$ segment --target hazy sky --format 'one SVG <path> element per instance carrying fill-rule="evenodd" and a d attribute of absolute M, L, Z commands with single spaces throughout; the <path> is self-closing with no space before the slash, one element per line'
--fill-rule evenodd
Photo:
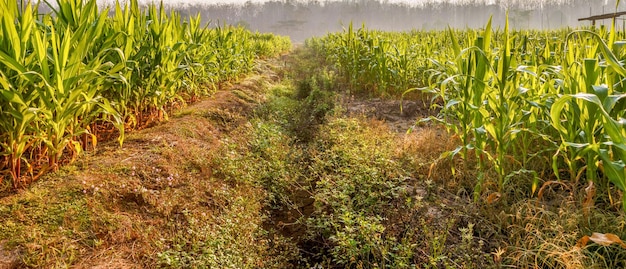
<path fill-rule="evenodd" d="M 254 2 L 265 2 L 268 0 L 163 0 L 164 3 L 204 3 L 209 4 L 230 3 L 243 4 L 249 1 Z M 423 0 L 387 0 L 388 2 L 393 3 L 416 3 L 414 4 L 420 3 L 425 1 Z M 450 2 L 462 1 L 463 0 L 440 0 Z M 141 0 L 141 2 L 150 2 L 153 0 Z M 326 1 L 323 0 L 319 2 Z M 491 1 L 486 1 L 489 2 Z"/>
<path fill-rule="evenodd" d="M 474 2 L 492 4 L 498 2 L 502 5 L 506 6 L 510 3 L 522 4 L 523 6 L 542 7 L 544 3 L 549 2 L 554 4 L 567 2 L 571 0 L 377 0 L 381 2 L 398 3 L 406 3 L 410 5 L 419 5 L 424 3 L 441 2 L 453 3 Z M 346 1 L 344 0 L 138 0 L 140 4 L 157 3 L 163 1 L 163 3 L 176 5 L 181 4 L 212 4 L 245 4 L 246 2 L 261 3 L 271 1 L 294 1 L 299 2 L 314 1 L 322 3 L 328 1 Z M 589 8 L 593 8 L 595 13 L 604 12 L 606 7 L 612 7 L 616 0 L 604 0 L 604 5 L 599 7 L 590 5 Z M 626 1 L 621 1 L 619 10 L 623 10 L 626 6 Z M 116 0 L 98 0 L 104 2 L 111 2 Z M 349 0 L 357 2 L 362 0 Z M 119 1 L 123 2 L 126 0 L 121 0 Z"/>
<path fill-rule="evenodd" d="M 266 2 L 266 0 L 162 0 L 165 2 L 169 2 L 176 3 L 180 2 L 191 3 L 204 3 L 208 4 L 219 3 L 235 3 L 242 4 L 248 2 L 246 1 L 257 2 Z M 420 2 L 420 0 L 407 0 L 409 1 L 404 1 L 407 2 Z M 392 2 L 403 2 L 403 0 L 392 0 L 394 1 L 389 1 Z"/>
<path fill-rule="evenodd" d="M 200 3 L 213 4 L 230 3 L 243 4 L 249 1 L 259 3 L 270 1 L 271 0 L 163 0 L 164 3 L 172 3 L 170 4 L 185 3 L 193 4 Z M 384 2 L 397 3 L 401 3 L 418 4 L 428 2 L 447 2 L 451 3 L 469 1 L 474 1 L 490 3 L 495 3 L 496 0 L 380 0 Z M 526 0 L 526 2 L 540 3 L 548 1 L 553 2 L 563 2 L 568 0 Z M 162 0 L 138 0 L 143 3 L 154 2 L 159 2 Z M 317 0 L 321 2 L 330 1 L 334 1 L 332 0 Z M 525 1 L 523 0 L 509 0 L 514 2 Z M 509 1 L 506 0 L 500 0 L 501 3 L 505 3 Z M 605 6 L 609 1 L 609 0 L 605 0 Z M 294 0 L 297 1 L 308 1 L 306 0 Z M 611 2 L 616 0 L 610 0 Z"/>

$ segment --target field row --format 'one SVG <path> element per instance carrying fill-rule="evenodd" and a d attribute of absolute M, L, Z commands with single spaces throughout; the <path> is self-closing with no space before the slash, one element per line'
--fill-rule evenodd
<path fill-rule="evenodd" d="M 479 171 L 474 192 L 476 199 L 487 190 L 503 194 L 505 186 L 515 180 L 528 181 L 528 193 L 535 194 L 540 186 L 555 180 L 568 180 L 574 184 L 592 182 L 605 185 L 608 181 L 624 192 L 626 185 L 626 95 L 624 91 L 626 72 L 623 61 L 626 55 L 624 33 L 611 29 L 565 29 L 557 31 L 524 31 L 510 30 L 508 25 L 501 29 L 492 29 L 490 20 L 482 30 L 419 31 L 395 33 L 368 30 L 364 26 L 356 31 L 351 24 L 343 33 L 333 33 L 321 38 L 309 39 L 306 45 L 314 49 L 335 67 L 351 92 L 380 96 L 403 96 L 411 92 L 420 91 L 433 97 L 433 104 L 441 108 L 440 116 L 428 119 L 444 123 L 461 141 L 461 147 L 444 154 L 440 158 L 459 156 Z M 626 197 L 623 202 L 626 209 Z"/>
<path fill-rule="evenodd" d="M 21 5 L 16 0 L 0 0 L 0 165 L 0 171 L 6 171 L 1 178 L 9 178 L 15 188 L 39 177 L 43 172 L 56 169 L 60 163 L 74 159 L 85 149 L 96 146 L 98 139 L 116 136 L 122 144 L 125 130 L 135 129 L 167 117 L 167 111 L 199 96 L 208 95 L 224 82 L 235 79 L 252 70 L 256 58 L 274 56 L 289 49 L 291 45 L 288 38 L 265 34 L 252 33 L 242 28 L 226 27 L 206 28 L 198 17 L 184 20 L 177 12 L 166 13 L 164 8 L 153 5 L 143 8 L 134 0 L 121 5 L 118 1 L 112 10 L 99 8 L 95 0 L 55 0 L 52 14 L 41 14 L 39 10 L 40 2 Z"/>

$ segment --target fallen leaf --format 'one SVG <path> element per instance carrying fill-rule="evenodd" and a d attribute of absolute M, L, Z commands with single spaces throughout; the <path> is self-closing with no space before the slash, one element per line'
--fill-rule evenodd
<path fill-rule="evenodd" d="M 588 241 L 590 241 L 590 240 L 595 243 L 604 246 L 608 246 L 614 244 L 618 244 L 624 248 L 626 249 L 626 245 L 617 235 L 609 233 L 604 234 L 600 233 L 597 233 L 593 232 L 591 236 L 583 236 L 578 242 L 576 246 L 581 248 L 587 245 Z"/>

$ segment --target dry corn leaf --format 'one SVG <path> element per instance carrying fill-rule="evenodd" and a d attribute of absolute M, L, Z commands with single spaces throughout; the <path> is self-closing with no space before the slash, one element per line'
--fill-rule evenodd
<path fill-rule="evenodd" d="M 495 192 L 491 194 L 486 198 L 487 204 L 491 204 L 499 200 L 501 196 L 501 194 L 497 192 Z"/>
<path fill-rule="evenodd" d="M 578 242 L 576 246 L 581 248 L 587 245 L 587 244 L 590 240 L 595 243 L 604 246 L 608 246 L 612 244 L 618 244 L 624 248 L 626 249 L 626 245 L 617 235 L 609 233 L 604 234 L 602 233 L 597 233 L 593 232 L 591 236 L 583 236 Z"/>
<path fill-rule="evenodd" d="M 427 178 L 431 178 L 432 172 L 436 165 L 436 162 L 434 162 L 430 165 L 428 173 Z"/>
<path fill-rule="evenodd" d="M 552 185 L 559 185 L 566 189 L 570 190 L 570 187 L 564 183 L 560 181 L 546 181 L 539 190 L 538 194 L 537 195 L 537 204 L 542 199 L 545 189 Z"/>
<path fill-rule="evenodd" d="M 593 181 L 589 181 L 589 184 L 587 188 L 585 188 L 586 195 L 585 199 L 583 203 L 583 213 L 585 217 L 589 217 L 589 216 L 591 209 L 594 205 L 594 203 L 593 198 L 596 192 L 596 189 L 594 185 Z"/>

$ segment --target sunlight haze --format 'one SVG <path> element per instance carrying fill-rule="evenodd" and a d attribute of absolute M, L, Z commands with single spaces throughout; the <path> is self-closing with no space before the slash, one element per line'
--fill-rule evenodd
<path fill-rule="evenodd" d="M 295 0 L 138 0 L 140 4 L 146 4 L 163 2 L 168 8 L 179 10 L 183 16 L 194 16 L 199 13 L 204 21 L 214 27 L 220 24 L 240 25 L 252 30 L 290 36 L 294 42 L 303 42 L 306 38 L 323 35 L 329 32 L 341 31 L 351 22 L 374 29 L 392 31 L 427 30 L 441 30 L 449 27 L 461 29 L 468 28 L 481 28 L 491 17 L 494 27 L 503 27 L 508 14 L 509 26 L 516 29 L 538 29 L 543 30 L 592 25 L 591 21 L 579 19 L 615 11 L 615 2 L 606 0 L 319 0 L 315 1 Z M 595 25 L 607 25 L 611 20 L 596 20 Z M 624 0 L 616 10 L 626 10 Z M 103 3 L 111 3 L 116 0 L 99 0 Z M 624 24 L 621 20 L 618 26 L 624 29 Z M 129 0 L 119 0 L 124 3 Z"/>

